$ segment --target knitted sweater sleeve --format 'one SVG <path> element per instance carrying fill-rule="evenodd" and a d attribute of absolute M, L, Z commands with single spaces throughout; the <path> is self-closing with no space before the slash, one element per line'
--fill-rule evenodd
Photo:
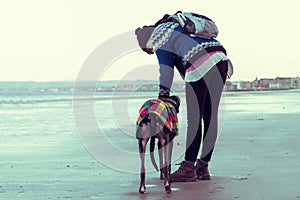
<path fill-rule="evenodd" d="M 170 90 L 173 82 L 174 72 L 174 56 L 172 52 L 160 49 L 159 48 L 156 52 L 159 64 L 159 89 L 162 90 Z"/>
<path fill-rule="evenodd" d="M 182 36 L 183 29 L 179 26 L 178 27 L 174 29 L 167 42 L 165 43 L 159 48 L 155 51 L 159 64 L 159 75 L 160 73 L 159 80 L 159 89 L 162 90 L 170 90 L 173 82 L 174 72 L 174 67 L 176 63 L 175 58 L 178 52 L 180 56 L 179 49 L 183 48 L 177 45 L 177 39 L 181 37 L 178 36 Z"/>

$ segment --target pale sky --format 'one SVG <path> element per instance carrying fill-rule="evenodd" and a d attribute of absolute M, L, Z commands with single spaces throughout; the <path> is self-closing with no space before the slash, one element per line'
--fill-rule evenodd
<path fill-rule="evenodd" d="M 195 12 L 206 15 L 214 20 L 217 24 L 220 32 L 217 38 L 225 47 L 234 67 L 234 74 L 231 80 L 254 80 L 256 76 L 260 78 L 274 78 L 278 76 L 300 76 L 299 58 L 298 54 L 300 30 L 298 19 L 300 19 L 300 0 L 287 0 L 283 1 L 265 0 L 216 0 L 212 1 L 196 0 L 183 1 L 173 0 L 154 0 L 150 1 L 138 0 L 111 0 L 107 1 L 93 0 L 12 0 L 8 1 L 0 0 L 0 81 L 42 81 L 75 80 L 82 65 L 90 54 L 102 43 L 121 33 L 134 30 L 136 27 L 148 24 L 152 24 L 159 19 L 166 13 L 171 14 L 179 10 Z M 119 79 L 137 65 L 156 64 L 156 57 L 145 55 L 139 51 L 132 55 L 126 55 L 115 62 L 102 78 L 107 79 Z"/>

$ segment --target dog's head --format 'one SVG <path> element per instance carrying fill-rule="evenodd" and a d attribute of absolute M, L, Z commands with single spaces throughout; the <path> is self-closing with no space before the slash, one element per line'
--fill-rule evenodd
<path fill-rule="evenodd" d="M 166 97 L 161 98 L 161 100 L 163 100 L 165 102 L 171 103 L 175 108 L 176 112 L 179 113 L 180 102 L 181 104 L 179 96 L 173 95 L 172 96 Z"/>

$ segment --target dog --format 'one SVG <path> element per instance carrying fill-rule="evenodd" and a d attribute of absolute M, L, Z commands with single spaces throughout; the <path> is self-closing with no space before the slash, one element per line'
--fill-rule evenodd
<path fill-rule="evenodd" d="M 145 181 L 145 176 L 146 172 L 144 164 L 145 160 L 145 155 L 147 142 L 148 142 L 150 138 L 150 154 L 152 163 L 156 170 L 159 171 L 155 160 L 153 152 L 155 147 L 155 140 L 157 137 L 158 141 L 160 172 L 160 178 L 165 180 L 164 181 L 165 190 L 167 193 L 171 193 L 171 182 L 170 177 L 171 165 L 171 161 L 173 142 L 174 137 L 178 134 L 178 121 L 177 114 L 179 113 L 180 99 L 178 96 L 170 96 L 168 97 L 161 97 L 157 99 L 150 99 L 144 103 L 139 111 L 139 115 L 137 119 L 136 137 L 138 140 L 138 146 L 141 163 L 140 176 L 140 182 L 139 193 L 143 194 L 146 190 Z"/>

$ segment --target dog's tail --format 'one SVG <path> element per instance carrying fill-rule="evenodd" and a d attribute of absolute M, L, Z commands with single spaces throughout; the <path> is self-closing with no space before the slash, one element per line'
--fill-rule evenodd
<path fill-rule="evenodd" d="M 150 155 L 151 161 L 154 167 L 158 172 L 159 170 L 154 156 L 155 142 L 155 136 L 152 136 L 150 139 Z"/>

